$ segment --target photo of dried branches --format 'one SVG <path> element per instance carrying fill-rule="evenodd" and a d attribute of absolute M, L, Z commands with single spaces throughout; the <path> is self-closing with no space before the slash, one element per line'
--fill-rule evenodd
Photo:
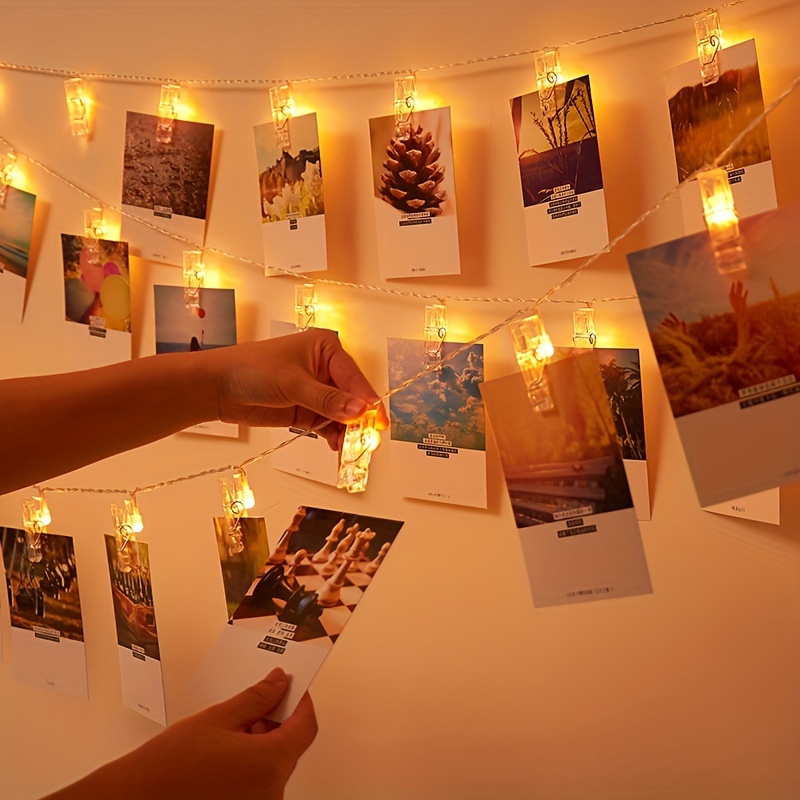
<path fill-rule="evenodd" d="M 516 139 L 524 206 L 528 207 L 545 202 L 551 198 L 555 187 L 569 186 L 577 194 L 603 189 L 595 119 L 588 75 L 554 86 L 555 113 L 550 117 L 544 115 L 541 110 L 538 92 L 514 98 L 511 102 L 513 121 Z"/>

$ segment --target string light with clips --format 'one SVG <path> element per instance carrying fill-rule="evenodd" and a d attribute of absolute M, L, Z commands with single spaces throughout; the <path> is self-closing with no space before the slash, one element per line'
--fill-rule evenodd
<path fill-rule="evenodd" d="M 295 286 L 295 302 L 294 306 L 296 327 L 299 332 L 315 327 L 318 307 L 316 292 L 314 283 L 302 283 Z"/>
<path fill-rule="evenodd" d="M 162 144 L 171 144 L 173 137 L 174 123 L 178 116 L 180 104 L 181 92 L 181 85 L 174 83 L 162 84 L 158 112 L 158 120 L 156 132 L 156 141 Z"/>
<path fill-rule="evenodd" d="M 184 301 L 187 309 L 200 309 L 200 290 L 204 287 L 205 270 L 203 259 L 203 252 L 199 250 L 183 251 L 182 257 L 183 263 L 183 273 Z"/>
<path fill-rule="evenodd" d="M 89 114 L 90 101 L 84 81 L 81 77 L 74 77 L 66 80 L 64 85 L 71 133 L 75 136 L 86 136 L 90 133 Z"/>
<path fill-rule="evenodd" d="M 116 565 L 119 572 L 128 573 L 137 565 L 137 554 L 131 544 L 137 542 L 136 535 L 144 530 L 143 521 L 139 511 L 135 493 L 131 493 L 130 497 L 124 500 L 122 507 L 114 503 L 109 504 L 114 527 L 114 534 L 116 542 Z"/>
<path fill-rule="evenodd" d="M 23 501 L 23 527 L 25 539 L 25 549 L 27 560 L 32 563 L 39 563 L 43 557 L 41 535 L 47 531 L 47 527 L 51 522 L 51 516 L 43 491 L 36 487 L 39 493 L 32 498 Z"/>
<path fill-rule="evenodd" d="M 295 113 L 295 107 L 290 84 L 281 84 L 270 87 L 270 98 L 273 121 L 275 129 L 276 146 L 283 150 L 289 150 L 291 143 L 289 121 Z"/>

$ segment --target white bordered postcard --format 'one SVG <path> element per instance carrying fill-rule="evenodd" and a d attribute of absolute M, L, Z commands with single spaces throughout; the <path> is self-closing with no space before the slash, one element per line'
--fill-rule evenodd
<path fill-rule="evenodd" d="M 16 680 L 23 684 L 88 699 L 88 688 L 83 626 L 78 578 L 72 537 L 51 533 L 31 535 L 20 529 L 0 528 L 0 535 L 11 624 L 12 655 Z"/>
<path fill-rule="evenodd" d="M 288 147 L 277 143 L 275 122 L 265 123 L 254 127 L 258 172 L 260 208 L 266 270 L 267 276 L 281 274 L 269 266 L 302 274 L 327 270 L 327 247 L 322 165 L 316 113 L 292 117 L 286 122 L 289 138 Z"/>
<path fill-rule="evenodd" d="M 608 229 L 597 133 L 589 77 L 585 75 L 556 85 L 551 92 L 549 114 L 543 111 L 539 91 L 511 99 L 511 109 L 517 151 L 530 266 L 536 266 L 590 255 L 602 250 L 608 244 Z"/>
<path fill-rule="evenodd" d="M 534 605 L 540 607 L 651 593 L 652 587 L 615 425 L 594 351 L 586 351 L 546 365 L 542 385 L 549 394 L 551 409 L 544 411 L 533 407 L 521 372 L 481 384 L 481 389 L 498 448 L 528 573 Z"/>
<path fill-rule="evenodd" d="M 454 165 L 450 109 L 446 107 L 413 112 L 411 118 L 411 133 L 407 139 L 396 136 L 394 115 L 369 120 L 372 157 L 372 185 L 378 244 L 379 268 L 383 278 L 421 277 L 460 274 L 460 269 Z"/>
<path fill-rule="evenodd" d="M 487 506 L 485 428 L 484 407 L 479 388 L 484 376 L 483 346 L 477 343 L 452 358 L 453 353 L 463 347 L 458 342 L 442 342 L 440 352 L 441 358 L 451 357 L 440 366 L 433 364 L 425 375 L 388 399 L 391 424 L 391 460 L 395 484 L 404 497 L 482 508 Z M 392 389 L 426 369 L 425 341 L 389 338 L 388 343 L 389 385 Z"/>
<path fill-rule="evenodd" d="M 403 524 L 399 521 L 308 506 L 301 506 L 294 510 L 283 509 L 282 533 L 277 539 L 269 556 L 209 654 L 190 681 L 182 713 L 189 713 L 223 700 L 255 683 L 274 667 L 280 667 L 293 678 L 287 696 L 268 718 L 280 722 L 291 714 L 381 568 Z"/>
<path fill-rule="evenodd" d="M 717 158 L 765 108 L 763 99 L 755 41 L 751 39 L 718 51 L 720 78 L 706 87 L 702 85 L 699 62 L 697 58 L 666 71 L 665 78 L 679 183 L 684 181 L 697 170 L 715 162 Z M 744 217 L 775 209 L 777 203 L 766 118 L 734 150 L 723 166 L 727 171 L 738 215 Z M 680 189 L 685 234 L 705 230 L 702 202 L 697 184 L 695 180 Z"/>
<path fill-rule="evenodd" d="M 204 242 L 209 196 L 214 129 L 211 124 L 175 119 L 169 137 L 159 136 L 159 116 L 128 111 L 126 120 L 122 190 L 122 229 L 126 238 L 136 243 L 138 251 L 134 254 L 149 260 L 182 266 L 182 251 L 197 248 L 172 237 L 179 236 L 200 248 Z M 138 224 L 137 219 L 148 224 Z"/>
<path fill-rule="evenodd" d="M 628 261 L 701 507 L 729 502 L 800 480 L 800 348 L 796 347 L 800 330 L 800 273 L 797 268 L 797 254 L 800 250 L 800 204 L 796 203 L 779 209 L 739 220 L 739 240 L 746 268 L 730 274 L 719 274 L 708 233 L 698 233 L 627 255 Z"/>
<path fill-rule="evenodd" d="M 161 665 L 161 659 L 153 600 L 149 553 L 149 546 L 145 542 L 130 540 L 121 549 L 116 536 L 106 535 L 105 541 L 116 627 L 124 707 L 166 726 L 166 716 Z"/>

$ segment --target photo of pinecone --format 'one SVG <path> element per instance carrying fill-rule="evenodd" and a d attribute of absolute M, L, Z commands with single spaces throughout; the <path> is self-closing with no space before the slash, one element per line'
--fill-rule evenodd
<path fill-rule="evenodd" d="M 383 199 L 402 212 L 407 213 L 429 212 L 432 217 L 442 213 L 441 205 L 445 199 L 446 191 L 439 188 L 444 176 L 444 166 L 439 163 L 441 152 L 434 142 L 431 132 L 424 133 L 421 126 L 417 126 L 408 139 L 402 140 L 393 138 L 387 148 L 388 158 L 384 161 L 379 192 Z"/>

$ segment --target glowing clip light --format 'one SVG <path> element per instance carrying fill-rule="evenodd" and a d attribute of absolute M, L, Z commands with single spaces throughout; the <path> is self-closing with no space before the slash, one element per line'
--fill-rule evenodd
<path fill-rule="evenodd" d="M 718 271 L 722 274 L 731 274 L 745 269 L 746 265 L 740 241 L 738 219 L 727 171 L 721 167 L 698 173 L 697 179 L 702 198 L 705 221 L 708 229 Z"/>
<path fill-rule="evenodd" d="M 71 133 L 76 136 L 88 135 L 90 131 L 89 124 L 89 100 L 83 79 L 78 77 L 65 80 L 65 90 Z"/>
<path fill-rule="evenodd" d="M 417 102 L 417 96 L 415 76 L 413 74 L 395 78 L 394 85 L 395 138 L 401 140 L 409 139 L 411 133 L 411 118 Z"/>
<path fill-rule="evenodd" d="M 238 492 L 236 477 L 234 476 L 233 487 L 228 483 L 224 477 L 220 477 L 220 486 L 227 527 L 228 545 L 228 553 L 232 556 L 244 551 L 243 533 L 239 519 L 248 515 L 244 500 L 254 506 L 254 497 L 248 485 L 247 490 L 250 496 L 244 497 L 242 491 L 241 478 L 239 478 Z"/>
<path fill-rule="evenodd" d="M 111 502 L 110 506 L 113 522 L 117 548 L 116 560 L 118 569 L 125 573 L 130 572 L 135 564 L 135 556 L 133 549 L 129 546 L 130 542 L 136 542 L 136 534 L 143 530 L 143 521 L 134 495 L 124 501 L 122 508 Z"/>
<path fill-rule="evenodd" d="M 156 133 L 156 139 L 159 143 L 168 144 L 172 142 L 174 122 L 178 116 L 181 91 L 180 85 L 176 84 L 162 84 L 158 113 L 159 118 Z"/>
<path fill-rule="evenodd" d="M 84 246 L 89 263 L 97 265 L 100 261 L 100 251 L 98 240 L 103 238 L 106 233 L 106 225 L 104 217 L 104 211 L 102 207 L 96 207 L 84 210 Z"/>
<path fill-rule="evenodd" d="M 27 559 L 32 563 L 39 563 L 43 558 L 41 534 L 46 532 L 47 527 L 51 521 L 51 516 L 43 493 L 30 500 L 23 501 L 23 527 L 25 534 L 25 550 Z"/>
<path fill-rule="evenodd" d="M 304 331 L 315 326 L 317 308 L 318 308 L 314 284 L 310 283 L 299 284 L 295 288 L 295 309 L 296 327 L 298 331 Z"/>
<path fill-rule="evenodd" d="M 534 52 L 534 61 L 541 113 L 549 119 L 556 114 L 555 88 L 557 84 L 561 82 L 561 69 L 558 49 L 545 49 Z"/>
<path fill-rule="evenodd" d="M 546 411 L 554 407 L 544 371 L 545 366 L 554 354 L 554 347 L 544 328 L 541 318 L 537 312 L 529 317 L 509 325 L 517 361 L 522 372 L 529 398 L 536 411 Z"/>
<path fill-rule="evenodd" d="M 196 250 L 190 251 L 183 251 L 183 272 L 184 300 L 187 308 L 200 308 L 200 291 L 204 284 L 205 271 L 204 267 L 202 251 Z"/>
<path fill-rule="evenodd" d="M 286 150 L 290 148 L 289 120 L 295 114 L 295 106 L 289 84 L 270 86 L 270 97 L 273 121 L 275 126 L 276 147 Z"/>
<path fill-rule="evenodd" d="M 375 428 L 380 407 L 376 406 L 367 410 L 363 416 L 354 422 L 347 425 L 340 460 L 337 488 L 343 488 L 352 493 L 364 491 L 367 485 L 369 465 L 372 452 L 380 445 L 381 439 L 379 431 Z"/>
<path fill-rule="evenodd" d="M 0 152 L 0 208 L 4 207 L 6 198 L 7 188 L 14 180 L 16 176 L 17 158 L 17 153 L 13 150 L 8 150 L 4 152 Z"/>
<path fill-rule="evenodd" d="M 597 338 L 594 320 L 594 309 L 590 305 L 573 312 L 573 340 L 575 347 L 582 347 L 591 348 L 595 347 Z"/>
<path fill-rule="evenodd" d="M 441 361 L 443 344 L 446 338 L 447 328 L 445 305 L 440 303 L 426 306 L 425 311 L 424 336 L 424 348 L 426 361 L 431 364 Z"/>
<path fill-rule="evenodd" d="M 700 63 L 703 86 L 707 86 L 717 82 L 720 75 L 718 54 L 723 45 L 721 28 L 718 14 L 715 10 L 695 16 L 694 20 L 696 35 L 698 56 Z"/>

